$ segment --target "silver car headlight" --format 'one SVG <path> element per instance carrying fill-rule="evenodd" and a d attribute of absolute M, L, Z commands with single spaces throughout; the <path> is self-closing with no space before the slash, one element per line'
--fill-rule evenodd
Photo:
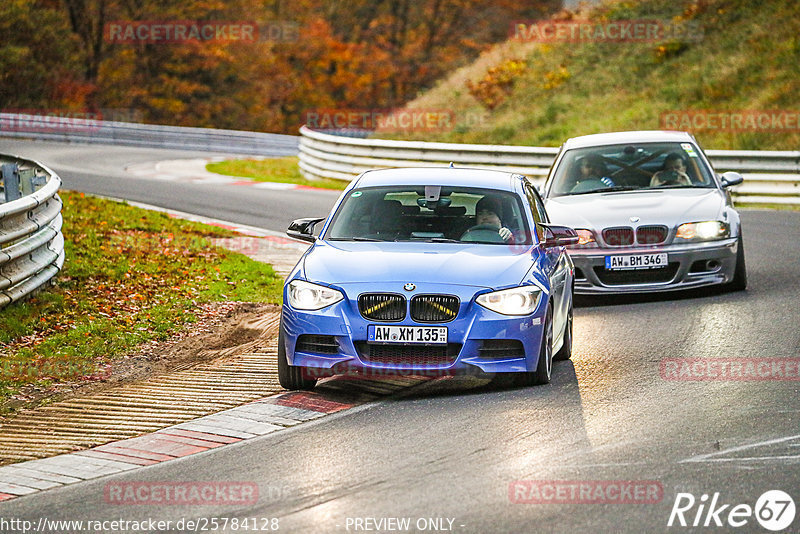
<path fill-rule="evenodd" d="M 534 312 L 538 305 L 542 292 L 538 287 L 532 286 L 522 286 L 520 287 L 497 291 L 492 292 L 480 295 L 476 300 L 478 304 L 492 311 L 505 315 L 528 315 Z"/>
<path fill-rule="evenodd" d="M 328 287 L 300 280 L 295 280 L 289 283 L 287 292 L 289 304 L 292 308 L 303 310 L 318 310 L 340 301 L 344 299 L 344 295 L 339 291 Z"/>
<path fill-rule="evenodd" d="M 680 225 L 677 230 L 676 239 L 682 240 L 688 242 L 708 241 L 726 238 L 730 236 L 730 228 L 729 224 L 721 221 L 703 221 L 701 222 L 693 222 Z"/>

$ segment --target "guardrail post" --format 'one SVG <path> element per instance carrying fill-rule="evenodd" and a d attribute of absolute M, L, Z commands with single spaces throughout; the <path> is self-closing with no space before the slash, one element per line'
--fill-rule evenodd
<path fill-rule="evenodd" d="M 19 170 L 18 166 L 16 164 L 9 163 L 1 165 L 0 170 L 3 180 L 5 195 L 5 201 L 10 202 L 21 198 Z"/>
<path fill-rule="evenodd" d="M 36 169 L 25 169 L 19 171 L 19 175 L 20 187 L 22 195 L 24 196 L 32 194 L 35 192 L 35 188 L 33 180 L 36 173 Z"/>

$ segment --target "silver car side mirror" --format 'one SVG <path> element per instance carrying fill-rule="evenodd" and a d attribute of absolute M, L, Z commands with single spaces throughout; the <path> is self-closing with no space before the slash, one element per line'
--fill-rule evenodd
<path fill-rule="evenodd" d="M 741 184 L 744 180 L 743 176 L 737 172 L 732 171 L 728 171 L 721 175 L 721 184 L 723 188 Z"/>

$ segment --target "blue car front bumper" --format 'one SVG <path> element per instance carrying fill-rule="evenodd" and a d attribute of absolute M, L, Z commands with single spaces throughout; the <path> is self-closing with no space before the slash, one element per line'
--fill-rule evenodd
<path fill-rule="evenodd" d="M 303 367 L 319 377 L 351 372 L 437 375 L 534 371 L 538 363 L 547 303 L 546 295 L 542 295 L 533 314 L 525 316 L 505 316 L 482 307 L 475 302 L 475 296 L 488 290 L 474 287 L 437 284 L 419 284 L 414 294 L 444 294 L 457 296 L 460 301 L 457 318 L 445 323 L 424 323 L 414 321 L 407 312 L 404 320 L 396 322 L 375 321 L 364 318 L 359 311 L 358 298 L 362 293 L 375 293 L 375 283 L 337 287 L 346 296 L 344 300 L 317 311 L 295 310 L 284 301 L 282 319 L 286 355 L 290 365 Z M 448 329 L 448 345 L 389 344 L 379 345 L 367 343 L 369 325 L 396 326 L 442 326 Z M 380 291 L 406 295 L 407 301 L 413 296 L 403 290 L 403 283 L 390 283 L 381 284 Z"/>

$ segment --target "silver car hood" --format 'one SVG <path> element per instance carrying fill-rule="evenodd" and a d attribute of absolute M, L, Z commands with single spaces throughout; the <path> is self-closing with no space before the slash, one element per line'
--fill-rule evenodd
<path fill-rule="evenodd" d="M 671 228 L 683 223 L 710 220 L 719 220 L 726 204 L 725 194 L 715 188 L 687 188 L 586 194 L 565 196 L 550 198 L 545 202 L 547 213 L 553 223 L 577 228 L 598 229 L 616 226 L 637 226 L 651 224 L 665 225 Z M 638 217 L 639 221 L 631 221 L 632 217 Z"/>

